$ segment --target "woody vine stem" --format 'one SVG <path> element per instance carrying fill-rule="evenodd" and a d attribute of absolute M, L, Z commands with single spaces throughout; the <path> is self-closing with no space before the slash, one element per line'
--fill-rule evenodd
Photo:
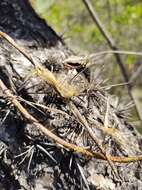
<path fill-rule="evenodd" d="M 9 100 L 17 109 L 21 114 L 23 117 L 23 118 L 27 120 L 27 122 L 31 123 L 40 130 L 43 134 L 47 136 L 56 143 L 57 146 L 67 149 L 73 152 L 78 153 L 84 156 L 91 157 L 93 157 L 97 159 L 105 160 L 114 162 L 125 163 L 138 161 L 142 161 L 142 155 L 136 156 L 122 157 L 116 156 L 112 156 L 107 154 L 107 157 L 103 150 L 101 150 L 101 153 L 95 152 L 84 147 L 75 145 L 76 144 L 70 143 L 62 139 L 53 133 L 46 127 L 43 125 L 25 109 L 22 105 L 18 100 L 18 96 L 17 98 L 7 87 L 1 79 L 0 80 L 0 87 L 2 91 L 4 98 Z M 34 67 L 39 67 L 40 69 L 39 65 L 35 64 L 31 56 L 26 53 L 25 50 L 17 45 L 12 38 L 3 32 L 0 31 L 0 35 L 4 38 L 13 46 L 18 50 L 31 62 Z M 52 74 L 53 75 L 51 78 L 55 80 L 53 80 L 50 81 L 50 85 L 54 87 L 62 98 L 68 98 L 69 101 L 67 102 L 70 102 L 70 97 L 74 96 L 74 94 L 68 95 L 66 95 L 64 90 L 61 86 L 59 89 L 56 85 L 56 81 L 57 82 L 53 74 Z M 78 118 L 78 119 L 81 118 L 80 120 L 83 124 L 82 120 L 83 121 L 79 113 Z M 45 69 L 45 75 L 47 74 L 51 74 L 51 73 L 48 73 Z M 76 113 L 79 112 L 76 107 Z M 73 104 L 72 103 L 72 108 L 74 108 Z M 47 78 L 45 76 L 44 80 Z M 91 137 L 94 139 L 94 136 Z M 86 123 L 85 119 L 84 122 L 85 123 Z M 44 68 L 44 67 L 42 68 L 43 70 Z"/>

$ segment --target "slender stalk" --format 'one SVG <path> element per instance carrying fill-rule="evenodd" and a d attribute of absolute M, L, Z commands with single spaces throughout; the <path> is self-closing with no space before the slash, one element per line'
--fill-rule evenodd
<path fill-rule="evenodd" d="M 74 152 L 82 154 L 84 156 L 97 158 L 96 159 L 106 160 L 106 158 L 103 154 L 96 152 L 94 152 L 90 150 L 85 149 L 84 147 L 78 146 L 74 144 L 67 142 L 54 134 L 40 123 L 37 119 L 30 114 L 20 103 L 17 99 L 5 85 L 1 79 L 0 80 L 0 87 L 4 95 L 5 95 L 6 100 L 8 97 L 11 102 L 17 109 L 27 121 L 27 122 L 31 123 L 47 136 L 53 140 L 56 144 L 62 146 L 60 147 L 66 148 Z M 107 156 L 110 160 L 114 162 L 125 163 L 133 162 L 138 161 L 142 161 L 142 155 L 136 156 L 125 157 L 121 157 L 108 155 Z"/>
<path fill-rule="evenodd" d="M 110 48 L 114 51 L 115 51 L 114 54 L 116 61 L 120 69 L 121 73 L 123 77 L 124 82 L 128 84 L 126 85 L 125 85 L 127 89 L 128 94 L 133 102 L 134 102 L 135 106 L 135 109 L 138 116 L 141 122 L 142 122 L 140 113 L 139 112 L 139 111 L 135 102 L 135 96 L 134 98 L 132 91 L 131 93 L 132 87 L 132 86 L 129 82 L 129 78 L 127 72 L 125 68 L 122 60 L 120 55 L 117 53 L 115 52 L 120 52 L 119 48 L 116 45 L 113 39 L 108 32 L 102 23 L 97 14 L 90 0 L 82 0 L 92 19 L 97 26 L 100 31 L 100 32 L 107 42 Z"/>

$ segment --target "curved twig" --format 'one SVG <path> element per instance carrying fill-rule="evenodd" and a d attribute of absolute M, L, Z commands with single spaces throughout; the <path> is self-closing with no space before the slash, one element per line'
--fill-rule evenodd
<path fill-rule="evenodd" d="M 31 62 L 34 67 L 36 66 L 35 62 L 34 62 L 32 57 L 23 49 L 25 48 L 20 47 L 9 35 L 1 31 L 0 32 L 0 36 L 4 38 L 6 40 L 14 47 L 22 54 Z"/>
<path fill-rule="evenodd" d="M 90 150 L 85 149 L 84 147 L 78 146 L 74 144 L 67 142 L 54 134 L 49 130 L 45 127 L 35 118 L 25 109 L 11 92 L 5 85 L 2 81 L 1 79 L 0 81 L 0 88 L 1 88 L 3 93 L 5 96 L 5 98 L 10 98 L 10 100 L 13 104 L 27 121 L 30 123 L 31 123 L 47 136 L 53 140 L 56 144 L 61 146 L 62 147 L 70 150 L 71 151 L 82 154 L 84 156 L 97 158 L 96 159 L 106 160 L 106 158 L 103 154 L 96 152 L 94 152 Z M 107 156 L 110 160 L 114 162 L 125 163 L 138 161 L 142 161 L 142 155 L 136 156 L 125 157 L 121 157 L 108 155 Z"/>
<path fill-rule="evenodd" d="M 129 82 L 129 78 L 126 70 L 120 55 L 115 52 L 119 52 L 119 50 L 115 43 L 113 39 L 109 34 L 108 32 L 103 25 L 98 16 L 90 0 L 82 0 L 92 19 L 97 26 L 103 36 L 107 42 L 110 48 L 114 51 L 114 55 L 116 59 L 116 61 L 119 67 L 125 83 L 129 83 L 126 85 L 127 91 L 130 97 L 134 103 L 135 105 L 135 109 L 138 116 L 141 122 L 142 122 L 140 113 L 139 112 L 139 111 L 135 102 L 135 99 L 131 90 L 132 89 L 132 85 Z"/>

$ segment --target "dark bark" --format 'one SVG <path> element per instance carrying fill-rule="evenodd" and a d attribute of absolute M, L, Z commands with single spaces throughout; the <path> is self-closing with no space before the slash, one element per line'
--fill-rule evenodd
<path fill-rule="evenodd" d="M 57 147 L 52 140 L 42 134 L 26 121 L 12 105 L 8 104 L 8 100 L 5 100 L 0 90 L 0 117 L 1 121 L 0 126 L 0 155 L 1 159 L 0 164 L 0 188 L 3 189 L 34 189 L 70 189 L 74 190 L 79 189 L 126 189 L 141 189 L 142 183 L 141 162 L 136 162 L 127 164 L 121 163 L 115 165 L 121 178 L 120 182 L 116 180 L 110 167 L 107 162 L 94 159 L 83 158 L 79 155 Z M 64 140 L 69 140 L 69 135 L 75 129 L 74 134 L 79 135 L 84 128 L 75 119 L 65 101 L 53 91 L 53 89 L 38 78 L 32 76 L 29 80 L 25 82 L 26 77 L 33 74 L 29 70 L 32 66 L 29 61 L 5 40 L 0 38 L 0 77 L 7 87 L 11 89 L 13 93 L 27 100 L 41 103 L 60 110 L 70 114 L 69 118 L 59 114 L 42 109 L 40 111 L 21 101 L 24 107 L 43 124 L 51 127 L 55 134 L 60 135 Z M 68 50 L 63 41 L 45 21 L 38 17 L 31 7 L 27 0 L 0 0 L 0 30 L 8 34 L 31 55 L 36 63 L 42 64 L 55 73 L 63 78 L 68 74 L 68 80 L 73 77 L 67 69 L 63 68 L 63 60 L 72 52 Z M 120 107 L 115 107 L 112 100 L 109 112 L 108 121 L 110 125 L 115 127 L 118 132 L 115 137 L 104 134 L 101 129 L 97 129 L 103 126 L 106 111 L 108 94 L 104 91 L 94 90 L 90 96 L 86 95 L 80 97 L 83 101 L 74 97 L 74 101 L 78 107 L 79 111 L 86 116 L 87 120 L 98 128 L 93 129 L 96 135 L 103 143 L 108 153 L 120 156 L 136 155 L 141 153 L 142 138 L 127 121 L 123 112 L 127 109 L 125 106 Z M 71 139 L 74 143 L 92 147 L 92 149 L 98 150 L 88 135 L 84 130 L 81 139 L 76 140 L 76 138 Z M 31 150 L 23 162 L 21 162 L 26 154 L 16 157 L 28 149 Z M 44 152 L 41 147 L 47 150 L 48 154 Z M 84 172 L 84 178 L 80 173 Z M 82 82 L 77 86 L 81 86 Z"/>
<path fill-rule="evenodd" d="M 61 38 L 52 30 L 52 28 L 47 25 L 44 20 L 43 20 L 36 15 L 32 8 L 27 0 L 14 1 L 14 0 L 11 1 L 7 0 L 1 0 L 0 3 L 0 17 L 1 17 L 0 21 L 0 25 L 1 29 L 9 34 L 14 38 L 23 40 L 34 41 L 40 42 L 42 46 L 44 45 L 55 46 L 59 41 L 62 42 Z"/>

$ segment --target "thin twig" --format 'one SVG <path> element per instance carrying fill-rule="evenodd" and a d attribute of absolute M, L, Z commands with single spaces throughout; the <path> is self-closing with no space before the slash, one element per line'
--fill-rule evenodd
<path fill-rule="evenodd" d="M 129 81 L 130 83 L 134 83 L 136 80 L 139 75 L 140 77 L 140 75 L 142 71 L 142 62 L 141 64 L 137 69 L 132 75 Z"/>
<path fill-rule="evenodd" d="M 100 59 L 100 56 L 108 54 L 114 54 L 112 55 L 116 54 L 129 55 L 142 56 L 142 52 L 129 51 L 123 50 L 107 50 L 105 51 L 100 51 L 95 53 L 89 54 L 91 55 L 81 56 L 71 56 L 67 58 L 63 61 L 64 64 L 67 63 L 75 64 L 78 63 L 81 65 L 85 65 L 86 67 L 87 63 L 91 60 L 89 59 L 94 59 L 92 60 L 96 61 Z M 99 59 L 98 57 L 99 55 Z"/>
<path fill-rule="evenodd" d="M 4 98 L 10 98 L 13 104 L 27 121 L 30 123 L 31 123 L 41 131 L 47 136 L 53 140 L 57 144 L 58 144 L 64 148 L 66 148 L 74 152 L 79 153 L 85 156 L 97 158 L 96 159 L 106 160 L 105 156 L 103 154 L 89 150 L 88 150 L 83 147 L 75 145 L 76 144 L 69 143 L 59 137 L 54 134 L 40 123 L 39 122 L 39 121 L 30 114 L 29 113 L 19 102 L 16 98 L 11 92 L 5 85 L 2 81 L 1 79 L 0 81 L 0 88 L 2 89 L 3 93 L 6 97 Z M 142 161 L 142 155 L 137 156 L 123 157 L 107 155 L 110 160 L 114 162 L 125 163 L 138 161 Z"/>
<path fill-rule="evenodd" d="M 105 157 L 108 162 L 114 173 L 117 178 L 120 178 L 116 169 L 114 165 L 110 159 L 107 155 L 104 149 L 96 137 L 93 131 L 90 127 L 85 117 L 81 115 L 79 111 L 74 104 L 70 101 L 69 104 L 69 106 L 72 112 L 78 120 L 87 130 L 90 136 L 95 143 L 97 145 L 101 152 Z"/>
<path fill-rule="evenodd" d="M 56 78 L 53 73 L 46 68 L 39 64 L 34 62 L 33 58 L 23 49 L 25 48 L 20 47 L 9 35 L 1 31 L 0 32 L 0 36 L 4 38 L 6 40 L 13 46 L 29 60 L 35 68 L 33 74 L 37 74 L 40 78 L 44 80 L 56 90 L 61 96 L 65 98 L 69 98 L 73 96 L 78 95 L 78 93 L 76 89 L 72 86 L 68 84 L 64 85 L 61 85 L 59 81 Z"/>
<path fill-rule="evenodd" d="M 114 41 L 105 28 L 99 18 L 90 0 L 82 0 L 90 15 L 94 22 L 97 26 L 101 33 L 103 35 L 107 42 L 109 46 L 113 51 L 119 52 L 120 52 Z M 127 91 L 130 97 L 133 101 L 135 105 L 136 112 L 139 117 L 139 118 L 142 123 L 141 118 L 141 117 L 136 104 L 135 101 L 135 99 L 131 91 L 132 86 L 131 85 L 129 82 L 129 78 L 125 68 L 122 60 L 120 55 L 115 53 L 115 52 L 114 53 L 114 55 L 116 59 L 117 63 L 118 64 L 123 77 L 125 83 L 129 83 L 126 85 Z"/>
<path fill-rule="evenodd" d="M 18 97 L 19 100 L 24 102 L 32 106 L 33 105 L 36 109 L 36 106 L 44 109 L 49 111 L 50 112 L 56 113 L 57 114 L 61 114 L 65 116 L 65 117 L 69 117 L 69 115 L 65 112 L 61 110 L 56 108 L 52 108 L 39 103 L 37 103 L 23 99 L 22 97 Z"/>
<path fill-rule="evenodd" d="M 91 157 L 96 154 L 96 158 L 105 159 L 103 155 L 99 153 L 92 152 L 87 150 L 83 147 L 80 147 L 74 144 L 69 143 L 59 137 L 54 134 L 40 123 L 39 122 L 39 121 L 30 114 L 29 113 L 19 102 L 16 98 L 5 85 L 2 81 L 1 79 L 0 82 L 0 87 L 5 95 L 6 95 L 6 98 L 10 98 L 10 100 L 22 115 L 23 117 L 27 119 L 27 121 L 33 124 L 41 131 L 47 136 L 51 138 L 53 140 L 60 145 L 61 145 L 66 148 L 67 148 L 72 151 L 80 153 L 87 156 Z"/>
<path fill-rule="evenodd" d="M 82 154 L 84 156 L 97 158 L 96 159 L 106 160 L 106 158 L 103 154 L 89 150 L 85 149 L 84 147 L 78 146 L 74 144 L 67 142 L 54 134 L 49 130 L 45 127 L 35 118 L 25 109 L 11 92 L 5 85 L 0 78 L 0 88 L 1 88 L 3 93 L 5 96 L 5 98 L 9 98 L 11 102 L 17 109 L 28 122 L 33 124 L 36 127 L 44 134 L 53 140 L 57 144 L 64 148 L 68 149 L 71 151 Z M 123 157 L 107 155 L 108 159 L 114 162 L 127 163 L 129 162 L 142 161 L 142 155 L 137 156 Z"/>
<path fill-rule="evenodd" d="M 6 40 L 13 46 L 21 53 L 31 62 L 33 66 L 36 66 L 35 62 L 34 62 L 32 57 L 26 52 L 24 48 L 19 46 L 9 35 L 4 32 L 0 31 L 0 36 L 4 38 Z"/>
<path fill-rule="evenodd" d="M 104 55 L 107 54 L 118 54 L 127 55 L 131 55 L 142 56 L 142 52 L 129 51 L 123 50 L 105 50 L 107 51 L 102 51 L 91 54 L 90 57 L 91 58 L 98 56 Z"/>
<path fill-rule="evenodd" d="M 125 85 L 129 83 L 119 83 L 117 84 L 112 84 L 105 86 L 98 87 L 97 89 L 101 90 L 102 89 L 109 90 L 114 87 L 124 86 Z"/>

